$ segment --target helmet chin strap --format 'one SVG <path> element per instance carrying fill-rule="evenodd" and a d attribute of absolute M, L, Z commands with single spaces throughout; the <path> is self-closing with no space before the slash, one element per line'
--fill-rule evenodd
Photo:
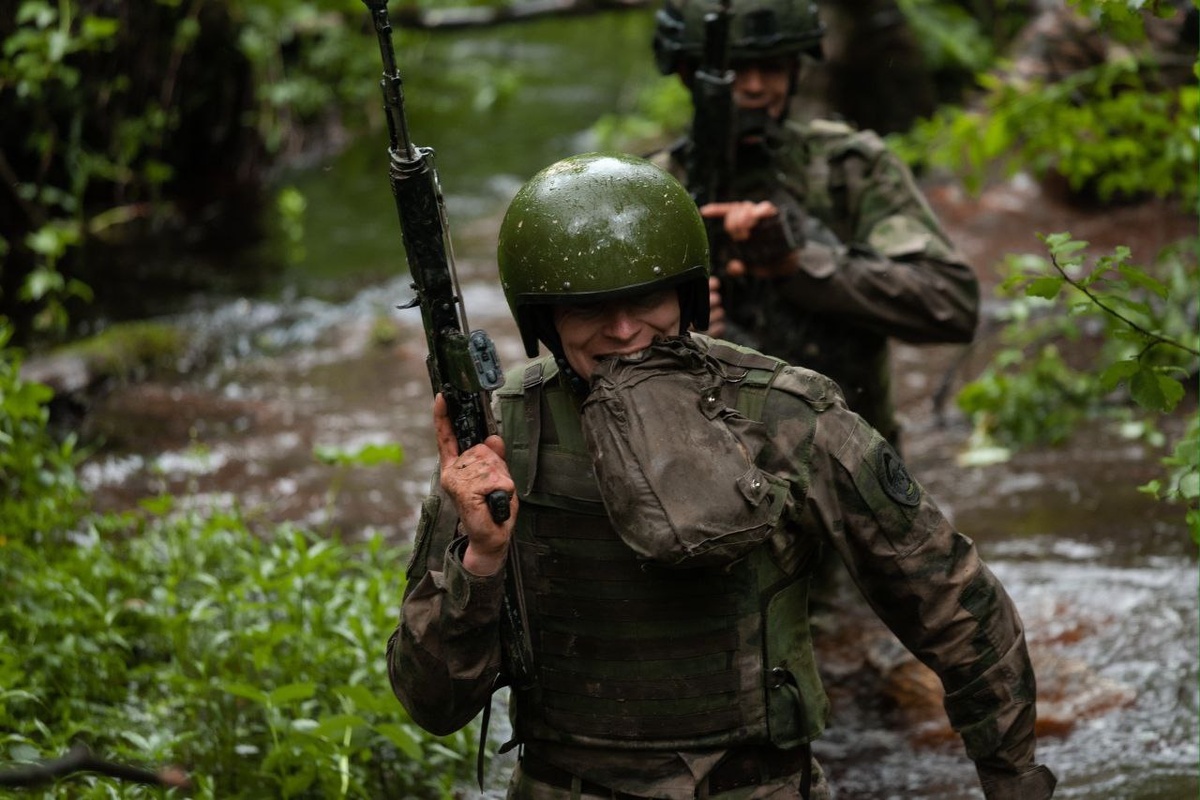
<path fill-rule="evenodd" d="M 585 398 L 590 391 L 590 384 L 586 381 L 572 368 L 564 355 L 555 354 L 555 360 L 560 372 L 563 376 L 572 392 L 581 398 Z"/>

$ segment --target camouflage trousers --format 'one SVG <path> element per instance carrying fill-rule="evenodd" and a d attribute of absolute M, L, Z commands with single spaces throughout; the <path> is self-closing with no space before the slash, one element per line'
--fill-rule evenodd
<path fill-rule="evenodd" d="M 614 791 L 606 793 L 585 792 L 578 785 L 575 789 L 551 785 L 538 781 L 522 772 L 519 764 L 514 770 L 506 796 L 507 800 L 640 800 L 642 796 Z M 796 774 L 759 786 L 749 786 L 716 794 L 709 794 L 704 784 L 697 788 L 692 798 L 698 800 L 804 800 L 801 791 L 801 774 Z M 810 791 L 807 800 L 832 800 L 832 793 L 818 762 L 814 758 Z M 647 796 L 675 800 L 682 800 L 683 796 L 672 792 Z"/>

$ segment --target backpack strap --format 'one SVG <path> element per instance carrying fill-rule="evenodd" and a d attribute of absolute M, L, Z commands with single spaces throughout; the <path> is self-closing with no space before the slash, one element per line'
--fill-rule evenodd
<path fill-rule="evenodd" d="M 541 432 L 541 389 L 544 382 L 544 362 L 539 360 L 527 365 L 522 380 L 522 391 L 524 398 L 525 438 L 528 444 L 530 456 L 528 460 L 525 495 L 533 491 L 536 475 Z"/>

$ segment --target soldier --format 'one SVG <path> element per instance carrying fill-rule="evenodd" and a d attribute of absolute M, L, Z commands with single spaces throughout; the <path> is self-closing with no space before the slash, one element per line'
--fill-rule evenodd
<path fill-rule="evenodd" d="M 719 277 L 712 280 L 713 327 L 710 332 L 829 376 L 840 385 L 849 405 L 897 446 L 900 432 L 890 395 L 888 337 L 914 343 L 963 343 L 971 341 L 977 324 L 979 295 L 977 278 L 948 239 L 907 168 L 874 133 L 827 120 L 789 121 L 788 106 L 795 93 L 800 56 L 819 51 L 823 30 L 812 0 L 733 0 L 729 48 L 738 128 L 734 169 L 725 201 L 703 206 L 704 217 L 723 221 L 724 236 L 713 242 Z M 654 51 L 659 68 L 691 85 L 705 42 L 704 16 L 716 8 L 715 0 L 666 0 L 657 17 Z M 653 160 L 684 180 L 691 144 L 686 139 Z"/>
<path fill-rule="evenodd" d="M 590 154 L 566 159 L 538 173 L 517 193 L 501 225 L 498 256 L 501 283 L 532 363 L 509 371 L 497 399 L 502 433 L 460 454 L 440 396 L 433 409 L 440 456 L 439 481 L 423 505 L 399 621 L 386 652 L 393 690 L 417 723 L 437 735 L 455 732 L 487 706 L 496 687 L 511 683 L 511 716 L 519 760 L 510 781 L 509 800 L 828 798 L 829 788 L 809 747 L 826 726 L 828 702 L 814 663 L 807 606 L 808 583 L 819 549 L 833 548 L 883 621 L 943 682 L 949 719 L 962 738 L 988 800 L 1038 800 L 1051 797 L 1056 778 L 1035 760 L 1035 680 L 1017 610 L 970 540 L 953 529 L 882 437 L 847 408 L 835 384 L 817 373 L 690 330 L 708 327 L 708 246 L 703 220 L 683 185 L 651 163 L 628 156 Z M 497 524 L 484 499 L 497 489 L 514 494 L 509 519 Z"/>

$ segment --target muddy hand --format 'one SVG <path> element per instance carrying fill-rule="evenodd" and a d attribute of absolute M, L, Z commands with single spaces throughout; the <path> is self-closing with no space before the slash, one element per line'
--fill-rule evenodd
<path fill-rule="evenodd" d="M 441 466 L 440 485 L 458 509 L 460 528 L 468 538 L 468 545 L 463 558 L 464 567 L 474 575 L 493 575 L 503 566 L 516 518 L 517 503 L 515 485 L 504 459 L 505 448 L 502 438 L 494 435 L 460 454 L 444 398 L 440 393 L 434 400 L 434 424 Z M 498 490 L 510 496 L 510 515 L 501 523 L 495 521 L 487 498 Z"/>

